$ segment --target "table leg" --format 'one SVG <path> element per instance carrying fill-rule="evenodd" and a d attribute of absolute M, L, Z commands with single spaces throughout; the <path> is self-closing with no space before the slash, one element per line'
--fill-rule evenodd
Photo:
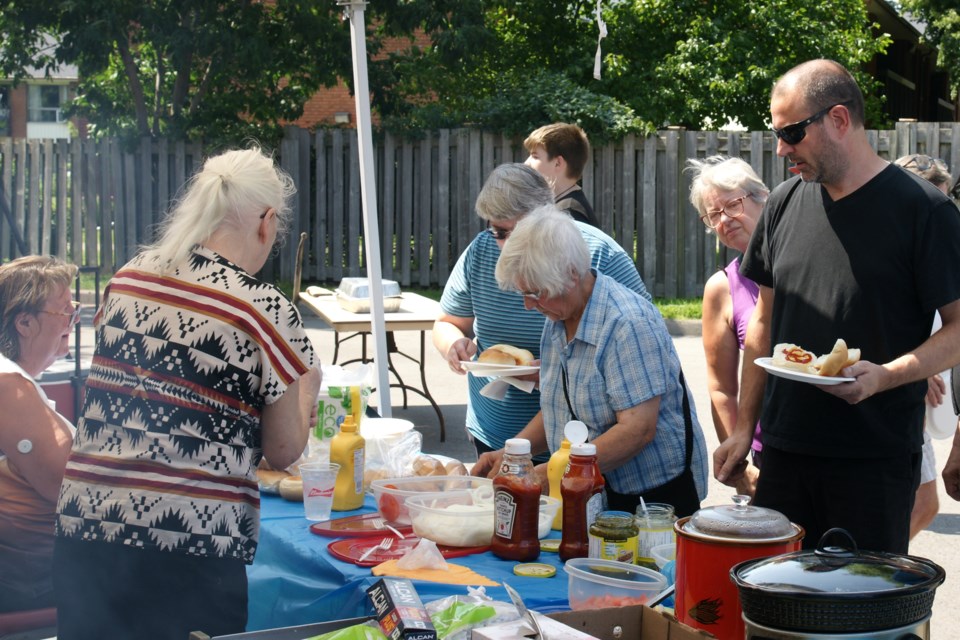
<path fill-rule="evenodd" d="M 394 376 L 398 382 L 394 384 L 390 384 L 390 388 L 400 389 L 403 393 L 403 408 L 408 408 L 407 391 L 412 392 L 426 399 L 431 405 L 437 416 L 440 429 L 440 441 L 445 443 L 445 419 L 441 409 L 433 397 L 427 385 L 425 369 L 426 342 L 425 337 L 426 331 L 420 331 L 420 349 L 419 360 L 399 350 L 397 346 L 392 332 L 387 332 L 388 340 L 388 369 Z M 420 372 L 421 389 L 405 384 L 394 365 L 391 358 L 391 353 L 396 353 L 418 364 Z M 356 362 L 366 363 L 370 361 L 367 356 L 366 339 L 368 332 L 359 332 L 344 339 L 345 340 L 360 334 L 362 341 L 361 358 L 357 358 L 341 363 L 341 367 Z"/>

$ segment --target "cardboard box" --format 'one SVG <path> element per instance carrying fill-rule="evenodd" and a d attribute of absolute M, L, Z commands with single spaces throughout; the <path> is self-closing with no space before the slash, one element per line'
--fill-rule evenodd
<path fill-rule="evenodd" d="M 563 612 L 548 615 L 552 618 L 601 640 L 703 640 L 716 637 L 711 634 L 680 623 L 672 615 L 641 605 L 634 605 L 625 607 Z"/>
<path fill-rule="evenodd" d="M 383 578 L 367 590 L 368 597 L 372 601 L 381 630 L 390 640 L 437 640 L 437 633 L 425 608 L 411 581 L 407 579 Z"/>

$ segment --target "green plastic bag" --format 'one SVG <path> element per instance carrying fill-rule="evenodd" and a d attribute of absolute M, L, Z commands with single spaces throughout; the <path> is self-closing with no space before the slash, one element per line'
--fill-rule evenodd
<path fill-rule="evenodd" d="M 389 640 L 381 631 L 375 622 L 356 625 L 339 630 L 323 634 L 306 639 L 308 640 Z"/>
<path fill-rule="evenodd" d="M 462 629 L 480 626 L 479 623 L 492 619 L 496 616 L 496 610 L 491 606 L 484 604 L 470 603 L 457 599 L 450 606 L 431 614 L 431 620 L 441 640 L 448 638 Z"/>

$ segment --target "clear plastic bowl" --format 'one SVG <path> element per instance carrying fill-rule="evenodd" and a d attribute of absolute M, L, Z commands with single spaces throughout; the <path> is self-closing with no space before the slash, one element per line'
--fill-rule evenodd
<path fill-rule="evenodd" d="M 451 491 L 444 493 L 433 493 L 417 495 L 406 498 L 405 505 L 409 513 L 415 535 L 446 546 L 465 547 L 484 546 L 490 544 L 494 529 L 494 510 L 492 500 L 492 487 L 469 491 Z"/>
<path fill-rule="evenodd" d="M 445 493 L 419 494 L 406 498 L 405 503 L 415 535 L 444 545 L 464 547 L 488 545 L 493 535 L 494 523 L 494 513 L 491 488 L 471 491 L 450 491 Z M 542 495 L 539 503 L 538 538 L 544 538 L 549 534 L 553 520 L 560 505 L 560 500 Z M 475 503 L 478 498 L 481 504 Z"/>
<path fill-rule="evenodd" d="M 634 565 L 610 560 L 590 558 L 577 558 L 566 561 L 564 569 L 569 575 L 568 588 L 569 607 L 574 610 L 583 610 L 644 604 L 662 591 L 668 586 L 666 578 L 658 572 Z"/>
<path fill-rule="evenodd" d="M 675 559 L 676 551 L 676 544 L 674 542 L 664 544 L 655 546 L 651 548 L 651 554 L 657 566 L 661 569 L 669 562 Z"/>
<path fill-rule="evenodd" d="M 385 520 L 394 524 L 409 525 L 411 521 L 409 512 L 405 503 L 406 499 L 417 495 L 455 491 L 467 491 L 482 487 L 492 487 L 492 480 L 484 477 L 459 476 L 426 476 L 372 480 L 371 486 L 378 511 Z"/>
<path fill-rule="evenodd" d="M 560 507 L 561 503 L 559 499 L 547 496 L 541 496 L 540 499 L 538 528 L 538 537 L 542 539 L 549 535 L 553 521 Z"/>

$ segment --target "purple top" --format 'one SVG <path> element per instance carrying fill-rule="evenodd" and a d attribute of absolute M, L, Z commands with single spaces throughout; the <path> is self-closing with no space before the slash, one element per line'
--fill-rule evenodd
<path fill-rule="evenodd" d="M 738 345 L 741 351 L 744 349 L 745 338 L 749 321 L 757 302 L 759 290 L 758 285 L 751 280 L 739 275 L 740 259 L 735 257 L 724 270 L 727 277 L 732 301 L 732 315 L 733 325 L 737 335 Z M 759 421 L 755 429 L 752 447 L 753 451 L 762 451 L 762 444 L 760 438 L 760 426 Z"/>

